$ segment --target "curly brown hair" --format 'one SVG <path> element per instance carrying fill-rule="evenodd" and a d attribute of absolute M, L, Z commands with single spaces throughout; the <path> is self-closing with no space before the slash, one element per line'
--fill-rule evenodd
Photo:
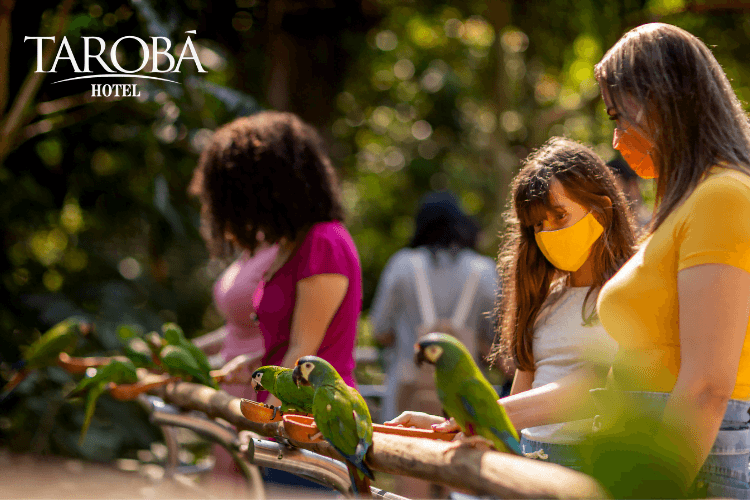
<path fill-rule="evenodd" d="M 511 206 L 505 215 L 508 227 L 498 258 L 498 270 L 503 282 L 496 303 L 496 315 L 499 327 L 490 360 L 494 360 L 503 354 L 512 356 L 518 368 L 525 371 L 534 371 L 534 363 L 532 347 L 534 324 L 545 301 L 560 280 L 571 274 L 557 269 L 544 257 L 535 240 L 534 225 L 545 218 L 546 213 L 554 211 L 550 197 L 550 186 L 553 179 L 559 181 L 568 196 L 578 203 L 588 208 L 604 228 L 604 233 L 592 246 L 594 280 L 584 300 L 583 318 L 589 320 L 585 308 L 590 296 L 602 286 L 634 253 L 635 239 L 632 218 L 624 195 L 617 186 L 614 176 L 601 159 L 588 147 L 567 138 L 553 137 L 540 148 L 528 156 L 523 167 L 513 181 Z"/>
<path fill-rule="evenodd" d="M 253 115 L 236 119 L 218 129 L 202 153 L 188 189 L 189 193 L 198 197 L 201 203 L 202 233 L 212 256 L 229 257 L 239 248 L 254 251 L 258 244 L 257 233 L 262 232 L 267 243 L 276 243 L 282 238 L 292 241 L 305 234 L 314 223 L 335 220 L 343 221 L 344 216 L 338 180 L 321 138 L 315 129 L 292 113 L 271 111 L 264 111 Z"/>

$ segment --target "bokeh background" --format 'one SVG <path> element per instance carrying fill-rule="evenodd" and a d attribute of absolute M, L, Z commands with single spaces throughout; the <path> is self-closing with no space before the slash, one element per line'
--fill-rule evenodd
<path fill-rule="evenodd" d="M 684 27 L 711 46 L 744 103 L 750 98 L 750 7 L 745 2 L 725 0 L 422 0 L 85 0 L 39 1 L 0 0 L 0 219 L 4 249 L 0 254 L 0 356 L 6 364 L 17 360 L 20 347 L 51 324 L 75 313 L 94 318 L 98 332 L 81 354 L 108 353 L 118 348 L 115 327 L 126 322 L 157 330 L 164 321 L 176 321 L 193 337 L 222 325 L 211 301 L 211 285 L 225 264 L 210 260 L 198 232 L 198 205 L 185 192 L 200 149 L 217 125 L 261 109 L 290 110 L 316 126 L 324 135 L 342 181 L 349 226 L 364 266 L 364 311 L 359 345 L 369 344 L 366 316 L 380 272 L 389 256 L 409 241 L 419 197 L 429 190 L 451 188 L 483 228 L 479 250 L 494 257 L 502 233 L 508 183 L 526 155 L 552 135 L 565 135 L 592 145 L 605 160 L 612 159 L 611 130 L 593 75 L 593 66 L 626 29 L 656 20 Z M 108 461 L 148 446 L 159 437 L 137 406 L 102 398 L 84 446 L 77 445 L 83 408 L 61 401 L 61 388 L 72 379 L 55 367 L 28 379 L 0 408 L 0 447 Z M 124 36 L 171 38 L 178 55 L 189 32 L 206 73 L 198 73 L 192 61 L 184 60 L 181 73 L 167 75 L 183 85 L 139 80 L 140 98 L 91 99 L 90 81 L 54 82 L 75 76 L 70 60 L 61 60 L 53 74 L 36 73 L 36 44 L 25 36 L 66 36 L 81 65 L 84 36 L 99 36 L 110 44 Z M 121 42 L 119 59 L 128 69 L 140 66 L 138 44 Z"/>

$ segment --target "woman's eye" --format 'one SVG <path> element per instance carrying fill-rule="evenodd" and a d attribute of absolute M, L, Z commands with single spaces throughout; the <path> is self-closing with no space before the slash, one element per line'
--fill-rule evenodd
<path fill-rule="evenodd" d="M 561 213 L 557 215 L 557 220 L 562 220 L 566 218 L 567 214 L 565 213 Z"/>

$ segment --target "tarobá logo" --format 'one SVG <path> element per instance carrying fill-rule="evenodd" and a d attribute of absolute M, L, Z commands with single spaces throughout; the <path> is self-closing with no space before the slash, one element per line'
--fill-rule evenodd
<path fill-rule="evenodd" d="M 82 69 L 75 57 L 66 36 L 63 37 L 51 68 L 46 71 L 42 68 L 43 43 L 47 40 L 56 41 L 56 37 L 26 36 L 23 41 L 36 40 L 37 48 L 37 73 L 56 73 L 57 64 L 62 60 L 69 60 L 75 73 L 95 73 L 91 68 L 91 60 L 96 60 L 106 73 L 90 74 L 59 80 L 53 83 L 96 78 L 141 78 L 157 80 L 180 84 L 176 81 L 167 78 L 138 74 L 152 61 L 149 73 L 179 73 L 183 60 L 193 60 L 199 73 L 208 73 L 203 68 L 189 35 L 184 44 L 180 55 L 177 59 L 170 53 L 171 41 L 166 37 L 151 37 L 151 45 L 137 36 L 125 36 L 115 40 L 110 49 L 110 62 L 114 69 L 109 66 L 102 57 L 106 49 L 106 42 L 100 37 L 82 37 L 84 49 Z M 142 62 L 137 69 L 127 70 L 120 65 L 117 56 L 117 50 L 120 43 L 128 39 L 137 40 L 142 52 Z M 136 84 L 92 84 L 92 97 L 129 96 L 140 96 Z M 167 69 L 159 68 L 158 63 L 163 56 L 169 63 Z M 165 47 L 159 48 L 160 40 L 165 41 Z M 195 29 L 187 32 L 187 34 L 196 34 Z"/>

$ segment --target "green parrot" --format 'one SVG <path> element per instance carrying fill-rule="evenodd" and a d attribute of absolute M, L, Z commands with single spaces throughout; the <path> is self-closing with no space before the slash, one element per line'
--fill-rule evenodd
<path fill-rule="evenodd" d="M 260 367 L 252 373 L 251 384 L 256 391 L 263 390 L 267 391 L 273 395 L 281 401 L 281 407 L 277 409 L 282 412 L 293 411 L 297 411 L 309 414 L 313 413 L 313 403 L 314 389 L 308 386 L 298 387 L 296 383 L 292 380 L 292 369 L 279 366 L 268 365 Z M 277 408 L 273 407 L 273 412 L 272 419 L 276 417 Z"/>
<path fill-rule="evenodd" d="M 345 459 L 352 484 L 353 492 L 357 495 L 367 497 L 371 496 L 368 478 L 374 479 L 373 472 L 365 462 L 366 454 L 372 443 L 373 431 L 370 413 L 365 401 L 357 390 L 348 386 L 330 363 L 317 356 L 304 356 L 298 360 L 292 374 L 293 381 L 298 385 L 310 385 L 314 390 L 312 413 L 316 424 L 324 439 L 330 443 Z"/>
<path fill-rule="evenodd" d="M 168 345 L 161 349 L 161 361 L 165 369 L 169 375 L 190 378 L 202 384 L 218 389 L 218 385 L 208 372 L 211 370 L 204 370 L 194 356 L 192 352 L 184 347 L 175 345 Z"/>
<path fill-rule="evenodd" d="M 94 414 L 96 403 L 101 394 L 106 391 L 111 384 L 129 384 L 136 383 L 138 379 L 135 365 L 128 359 L 114 358 L 107 364 L 97 369 L 88 369 L 94 372 L 94 374 L 83 379 L 79 383 L 68 395 L 68 397 L 75 397 L 84 392 L 87 393 L 85 417 L 79 440 L 79 446 L 83 444 L 88 429 Z"/>
<path fill-rule="evenodd" d="M 453 336 L 442 333 L 430 333 L 419 340 L 415 346 L 415 363 L 420 366 L 423 361 L 435 365 L 435 379 L 438 397 L 446 413 L 454 419 L 466 436 L 480 436 L 492 442 L 496 449 L 500 451 L 521 455 L 518 435 L 502 406 L 496 402 L 500 397 L 482 374 L 464 345 Z"/>
<path fill-rule="evenodd" d="M 186 338 L 181 328 L 175 323 L 165 323 L 162 327 L 165 342 L 167 346 L 176 346 L 188 351 L 197 364 L 201 372 L 205 374 L 205 378 L 211 379 L 210 373 L 212 368 L 206 354 L 190 340 Z M 201 382 L 218 389 L 218 385 L 214 382 L 213 383 Z"/>
<path fill-rule="evenodd" d="M 0 394 L 0 401 L 4 400 L 17 385 L 29 375 L 32 371 L 57 364 L 59 353 L 72 351 L 76 346 L 80 337 L 88 335 L 93 329 L 93 324 L 79 317 L 70 317 L 53 326 L 22 351 L 22 359 L 12 365 L 14 371 Z"/>
<path fill-rule="evenodd" d="M 123 352 L 126 357 L 131 360 L 136 367 L 151 368 L 156 368 L 156 364 L 150 347 L 136 329 L 129 325 L 120 325 L 117 330 L 118 336 L 123 344 Z"/>

